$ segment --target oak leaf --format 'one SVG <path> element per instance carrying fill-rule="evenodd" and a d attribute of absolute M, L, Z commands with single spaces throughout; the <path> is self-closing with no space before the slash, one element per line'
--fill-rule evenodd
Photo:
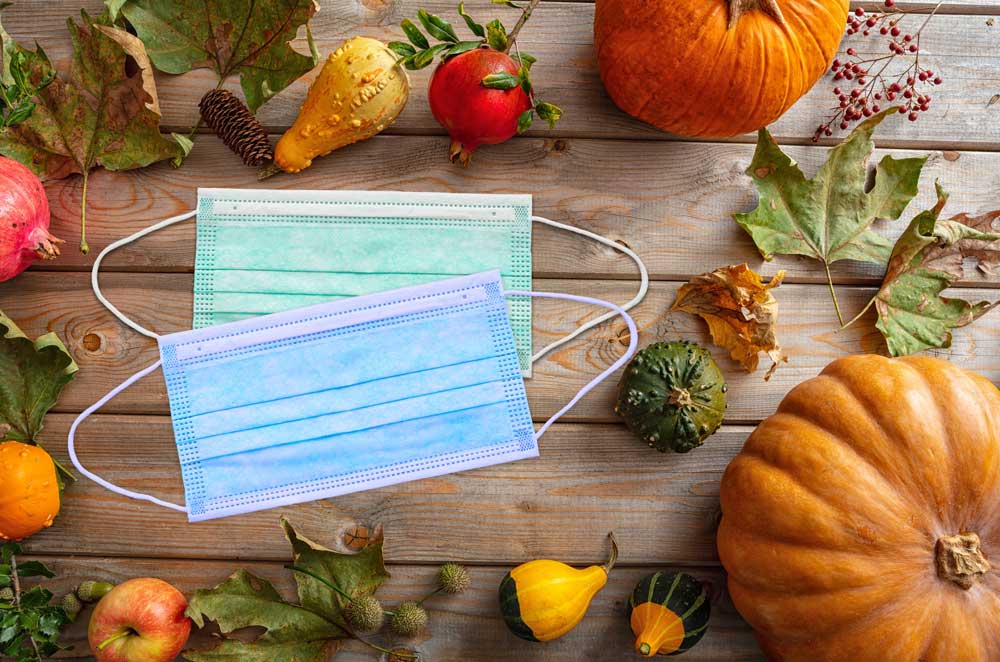
<path fill-rule="evenodd" d="M 891 109 L 874 116 L 860 125 L 841 143 L 830 150 L 827 160 L 813 179 L 807 179 L 797 164 L 783 152 L 766 129 L 760 129 L 755 155 L 746 173 L 752 177 L 759 194 L 759 205 L 753 212 L 734 215 L 735 220 L 749 233 L 764 258 L 770 261 L 775 254 L 804 255 L 818 260 L 824 264 L 838 317 L 843 323 L 828 266 L 840 260 L 853 260 L 885 264 L 891 252 L 891 241 L 869 229 L 879 219 L 898 219 L 917 191 L 918 182 L 926 157 L 901 159 L 885 156 L 876 167 L 873 187 L 868 187 L 868 161 L 874 149 L 872 133 L 886 116 L 898 111 Z"/>
<path fill-rule="evenodd" d="M 771 291 L 780 285 L 785 272 L 780 270 L 770 281 L 765 281 L 746 264 L 721 268 L 694 278 L 680 289 L 671 311 L 680 310 L 700 316 L 707 322 L 714 344 L 730 351 L 731 356 L 749 372 L 755 372 L 759 363 L 759 352 L 765 352 L 774 363 L 764 377 L 769 379 L 780 364 L 788 360 L 776 339 L 775 330 L 778 318 L 778 303 Z"/>
<path fill-rule="evenodd" d="M 908 355 L 930 348 L 945 348 L 951 345 L 953 329 L 968 325 L 1000 303 L 971 303 L 962 299 L 942 297 L 941 293 L 963 276 L 964 260 L 973 259 L 980 270 L 989 275 L 1000 260 L 1000 233 L 992 230 L 994 222 L 1000 217 L 1000 210 L 975 217 L 963 214 L 942 221 L 939 217 L 948 197 L 942 188 L 937 186 L 938 201 L 934 208 L 917 215 L 894 247 L 882 285 L 873 300 L 878 313 L 877 327 L 885 337 L 890 354 L 894 356 Z"/>

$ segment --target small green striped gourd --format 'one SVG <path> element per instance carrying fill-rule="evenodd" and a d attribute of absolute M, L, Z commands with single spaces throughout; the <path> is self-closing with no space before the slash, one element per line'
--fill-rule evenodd
<path fill-rule="evenodd" d="M 707 628 L 710 615 L 710 602 L 704 585 L 687 573 L 657 572 L 643 578 L 635 588 L 629 601 L 628 616 L 633 633 L 636 637 L 635 648 L 640 655 L 647 657 L 658 655 L 677 655 L 685 652 L 701 640 Z"/>
<path fill-rule="evenodd" d="M 727 386 L 722 372 L 708 351 L 691 342 L 654 343 L 638 352 L 626 368 L 620 381 L 615 413 L 622 417 L 628 428 L 650 446 L 662 452 L 670 451 L 685 453 L 699 446 L 718 429 L 722 422 L 727 400 Z"/>
<path fill-rule="evenodd" d="M 501 611 L 510 630 L 519 637 L 529 641 L 540 642 L 549 641 L 561 637 L 574 628 L 582 620 L 594 596 L 606 585 L 609 573 L 617 558 L 618 550 L 614 536 L 609 534 L 612 550 L 608 561 L 605 565 L 578 569 L 555 560 L 534 560 L 518 566 L 505 575 L 499 586 L 499 596 Z"/>

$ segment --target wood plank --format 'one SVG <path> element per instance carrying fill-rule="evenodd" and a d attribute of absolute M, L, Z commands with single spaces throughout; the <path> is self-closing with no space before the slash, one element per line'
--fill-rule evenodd
<path fill-rule="evenodd" d="M 733 213 L 753 209 L 757 199 L 750 179 L 743 174 L 753 155 L 752 145 L 525 138 L 483 152 L 478 166 L 467 170 L 454 167 L 442 156 L 445 138 L 381 136 L 320 161 L 299 175 L 274 177 L 263 183 L 214 137 L 204 137 L 183 169 L 173 170 L 166 163 L 130 173 L 95 172 L 90 181 L 89 240 L 93 252 L 86 257 L 79 252 L 80 179 L 73 178 L 49 184 L 48 191 L 53 217 L 53 233 L 67 241 L 62 257 L 35 266 L 47 270 L 88 270 L 98 252 L 110 243 L 151 225 L 154 221 L 194 208 L 198 186 L 437 191 L 494 193 L 531 192 L 536 213 L 579 226 L 628 245 L 641 255 L 654 279 L 685 279 L 716 266 L 747 261 L 758 270 L 787 269 L 789 281 L 825 283 L 823 268 L 817 261 L 795 257 L 780 258 L 766 266 L 747 234 L 730 218 Z M 933 206 L 933 181 L 940 181 L 952 194 L 946 211 L 979 213 L 1000 207 L 1000 153 L 933 151 L 923 173 L 921 193 L 899 222 L 878 224 L 878 231 L 895 238 L 919 210 Z M 544 277 L 635 278 L 635 268 L 631 260 L 588 239 L 545 227 L 536 227 L 533 246 L 534 274 Z M 144 271 L 192 271 L 194 262 L 195 226 L 194 221 L 154 234 L 111 255 L 103 264 L 105 270 Z M 881 280 L 882 266 L 841 261 L 832 269 L 836 282 L 875 284 Z M 812 175 L 829 153 L 825 147 L 790 147 L 788 152 Z M 899 159 L 927 155 L 924 151 L 880 150 L 876 158 L 888 153 Z M 989 277 L 970 269 L 967 283 L 990 286 Z M 712 247 L 712 262 L 706 265 L 704 247 Z"/>
<path fill-rule="evenodd" d="M 81 367 L 80 376 L 67 387 L 57 409 L 77 413 L 132 374 L 157 360 L 156 343 L 125 328 L 94 300 L 87 274 L 29 273 L 0 285 L 0 307 L 32 335 L 55 330 L 65 341 Z M 802 380 L 814 376 L 829 362 L 847 354 L 884 351 L 884 344 L 870 314 L 849 330 L 837 333 L 838 324 L 826 288 L 816 285 L 789 284 L 776 291 L 783 310 L 777 335 L 792 359 L 767 384 L 762 381 L 763 370 L 749 376 L 719 349 L 712 350 L 730 384 L 729 422 L 756 422 L 770 414 L 787 391 Z M 536 366 L 536 376 L 526 382 L 535 420 L 544 420 L 570 400 L 576 390 L 616 360 L 624 349 L 617 339 L 625 325 L 615 319 L 550 355 Z M 136 321 L 162 334 L 190 328 L 192 288 L 191 275 L 112 273 L 102 279 L 105 294 Z M 673 303 L 679 282 L 654 282 L 645 301 L 632 312 L 643 331 L 640 340 L 643 345 L 658 340 L 684 338 L 709 346 L 706 325 L 686 312 L 661 317 Z M 992 314 L 956 332 L 953 348 L 935 353 L 1000 382 L 1000 315 Z M 595 313 L 585 306 L 563 301 L 540 300 L 535 307 L 535 346 L 558 339 Z M 154 374 L 134 386 L 106 406 L 107 413 L 168 413 L 163 377 Z M 634 295 L 634 282 L 534 279 L 536 290 L 584 294 L 624 303 Z M 567 421 L 611 421 L 616 378 L 602 384 L 570 413 Z M 838 289 L 845 315 L 851 316 L 862 308 L 874 290 L 847 286 Z M 996 290 L 968 289 L 961 293 L 973 300 L 996 300 Z"/>
<path fill-rule="evenodd" d="M 565 638 L 542 645 L 526 642 L 513 636 L 505 627 L 496 604 L 496 588 L 507 568 L 471 568 L 473 583 L 462 595 L 437 597 L 427 603 L 431 623 L 426 633 L 407 643 L 387 633 L 377 638 L 382 644 L 393 646 L 408 643 L 427 661 L 488 659 L 492 662 L 519 662 L 528 659 L 538 662 L 575 662 L 582 659 L 594 662 L 620 662 L 632 649 L 632 640 L 623 607 L 633 587 L 650 569 L 618 567 L 609 577 L 609 583 L 594 599 L 583 622 Z M 105 558 L 89 559 L 59 557 L 42 559 L 58 573 L 58 578 L 46 582 L 58 596 L 70 591 L 80 581 L 96 577 L 118 583 L 137 576 L 154 576 L 167 580 L 189 596 L 196 589 L 215 585 L 240 566 L 270 581 L 289 599 L 295 599 L 295 590 L 289 572 L 276 563 L 203 562 Z M 697 568 L 690 571 L 707 584 L 712 601 L 712 616 L 705 638 L 684 657 L 694 662 L 747 662 L 763 660 L 748 625 L 738 616 L 726 592 L 724 576 L 715 568 Z M 377 593 L 388 606 L 423 595 L 434 585 L 436 568 L 423 566 L 390 566 L 392 577 Z M 90 613 L 88 609 L 66 633 L 63 641 L 75 648 L 58 657 L 63 660 L 88 661 L 85 627 Z M 335 657 L 338 662 L 370 662 L 378 657 L 358 642 L 345 643 Z M 207 630 L 193 635 L 190 647 L 209 646 Z"/>
<path fill-rule="evenodd" d="M 662 454 L 649 449 L 620 425 L 558 424 L 540 440 L 540 458 L 367 491 L 315 502 L 193 524 L 181 513 L 119 496 L 83 478 L 67 488 L 61 515 L 53 527 L 27 540 L 25 548 L 35 553 L 184 558 L 227 558 L 276 561 L 285 558 L 287 544 L 276 521 L 283 514 L 321 540 L 332 540 L 357 523 L 383 523 L 389 533 L 386 554 L 392 562 L 431 563 L 448 556 L 463 562 L 506 565 L 530 558 L 555 558 L 570 562 L 587 562 L 604 554 L 604 534 L 613 530 L 622 542 L 622 563 L 636 565 L 660 564 L 701 565 L 716 564 L 715 531 L 719 514 L 718 485 L 724 468 L 739 449 L 752 428 L 726 425 L 702 447 L 688 454 Z M 128 489 L 147 492 L 176 503 L 185 501 L 169 417 L 99 415 L 81 425 L 76 448 L 85 467 Z M 51 414 L 41 442 L 57 457 L 66 460 L 65 439 L 72 415 Z"/>
<path fill-rule="evenodd" d="M 1000 90 L 1000 49 L 996 48 L 999 26 L 987 24 L 987 17 L 979 15 L 943 15 L 935 18 L 923 37 L 923 63 L 947 77 L 946 85 L 935 90 L 933 109 L 916 125 L 901 119 L 887 123 L 880 133 L 880 143 L 891 146 L 915 146 L 995 148 L 1000 144 L 1000 106 L 987 107 L 990 97 Z M 532 75 L 540 92 L 567 111 L 557 130 L 550 132 L 539 123 L 530 133 L 538 136 L 676 139 L 628 117 L 616 109 L 601 87 L 592 46 L 593 5 L 589 3 L 557 2 L 544 5 L 521 36 L 522 49 L 539 57 Z M 312 23 L 320 53 L 332 51 L 346 39 L 359 34 L 385 39 L 400 38 L 399 20 L 415 15 L 417 7 L 454 17 L 454 4 L 447 0 L 366 3 L 355 0 L 327 1 Z M 41 18 L 29 3 L 20 3 L 5 12 L 5 26 L 17 38 L 26 42 L 37 38 L 53 60 L 65 66 L 70 54 L 62 16 L 76 15 L 78 3 L 62 0 L 49 6 Z M 210 71 L 200 70 L 180 76 L 158 76 L 165 128 L 185 130 L 196 122 L 198 98 L 217 83 Z M 830 107 L 832 83 L 822 82 L 771 128 L 781 140 L 807 141 Z M 415 73 L 410 104 L 392 129 L 393 133 L 442 133 L 425 102 L 430 70 Z M 292 123 L 312 76 L 306 76 L 260 109 L 259 118 L 270 130 L 281 131 Z M 514 10 L 498 9 L 487 0 L 469 0 L 466 7 L 475 16 L 500 15 L 513 22 Z M 858 39 L 849 42 L 863 52 L 882 45 Z M 86 0 L 87 9 L 98 14 L 101 6 L 98 0 Z M 239 82 L 231 79 L 225 86 L 236 91 Z M 295 45 L 306 52 L 304 36 Z M 741 136 L 738 141 L 752 140 L 754 136 Z"/>

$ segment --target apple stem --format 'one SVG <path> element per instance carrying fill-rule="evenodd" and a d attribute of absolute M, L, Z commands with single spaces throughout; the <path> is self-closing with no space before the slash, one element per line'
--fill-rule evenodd
<path fill-rule="evenodd" d="M 101 651 L 116 640 L 135 634 L 135 631 L 129 628 L 118 633 L 113 635 L 102 642 L 98 644 L 97 649 Z"/>

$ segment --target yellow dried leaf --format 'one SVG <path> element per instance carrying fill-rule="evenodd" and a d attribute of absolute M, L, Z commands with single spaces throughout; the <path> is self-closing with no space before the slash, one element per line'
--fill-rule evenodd
<path fill-rule="evenodd" d="M 767 283 L 746 264 L 721 268 L 694 278 L 680 289 L 671 311 L 680 310 L 700 316 L 707 322 L 714 344 L 730 351 L 732 358 L 740 363 L 749 372 L 754 372 L 758 367 L 760 351 L 767 354 L 774 363 L 765 376 L 765 380 L 769 379 L 780 363 L 789 360 L 778 344 L 775 334 L 778 316 L 778 302 L 770 291 L 780 285 L 785 274 L 782 270 Z"/>

